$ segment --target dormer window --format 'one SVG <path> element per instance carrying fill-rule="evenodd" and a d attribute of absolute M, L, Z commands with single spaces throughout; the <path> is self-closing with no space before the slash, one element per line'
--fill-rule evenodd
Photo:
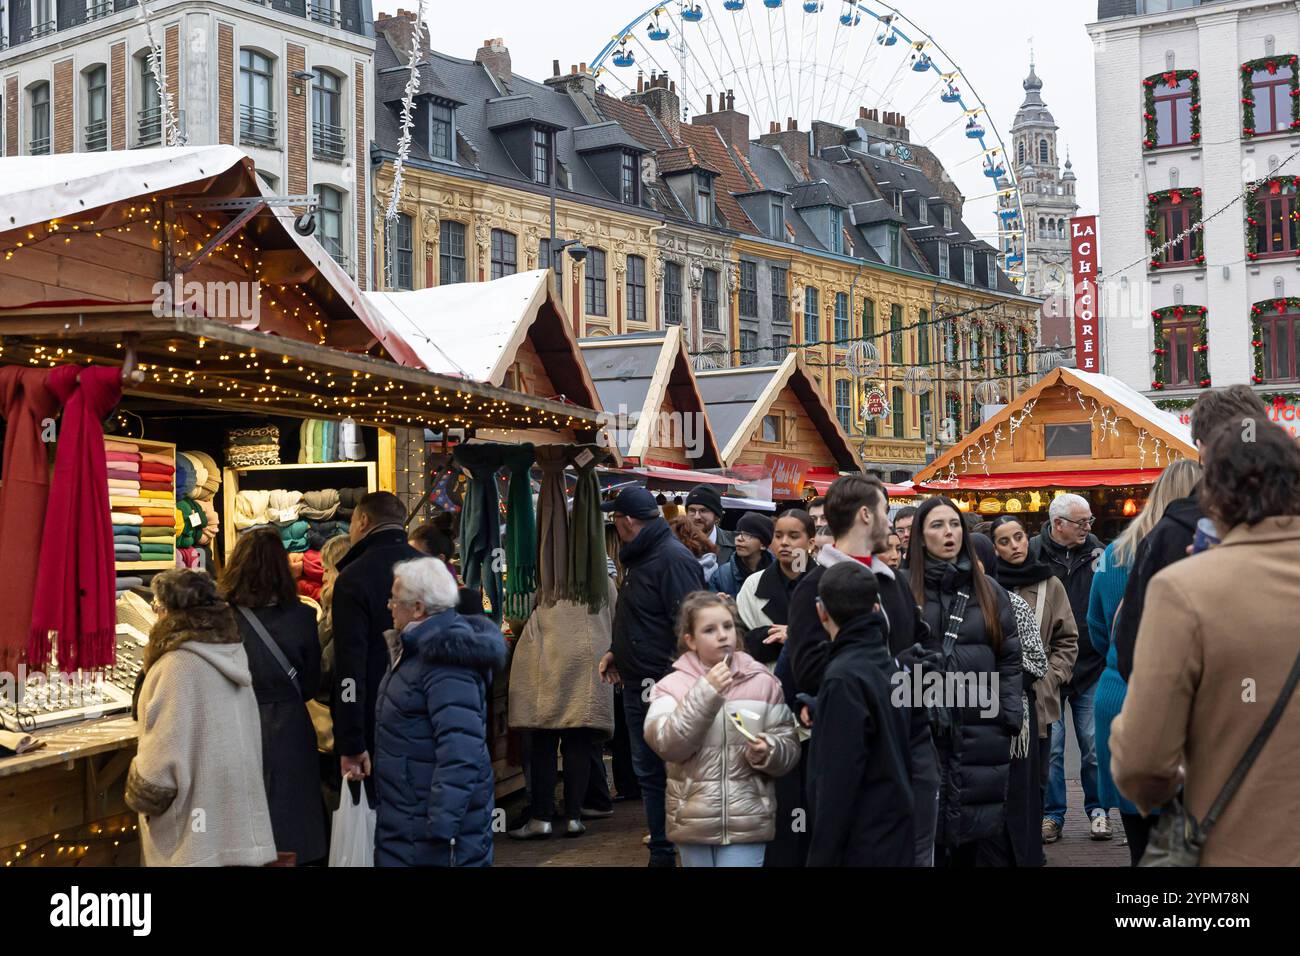
<path fill-rule="evenodd" d="M 997 258 L 995 253 L 989 252 L 986 256 L 987 282 L 990 289 L 996 289 L 998 285 L 997 276 Z"/>
<path fill-rule="evenodd" d="M 533 135 L 533 178 L 534 182 L 545 185 L 549 185 L 551 181 L 551 176 L 553 145 L 553 132 L 542 128 L 534 128 Z"/>
<path fill-rule="evenodd" d="M 695 204 L 695 220 L 703 224 L 713 225 L 713 189 L 711 177 L 703 174 L 696 174 Z"/>
<path fill-rule="evenodd" d="M 621 193 L 623 203 L 631 205 L 639 205 L 639 186 L 640 182 L 638 157 L 632 153 L 625 152 L 622 156 L 621 167 Z"/>
<path fill-rule="evenodd" d="M 945 230 L 951 230 L 952 227 L 951 208 L 946 206 L 943 209 L 943 224 Z"/>
<path fill-rule="evenodd" d="M 781 240 L 785 239 L 785 230 L 784 207 L 781 201 L 774 201 L 770 203 L 770 215 L 771 237 L 775 239 Z"/>
<path fill-rule="evenodd" d="M 843 211 L 833 207 L 830 211 L 830 242 L 829 251 L 835 254 L 843 254 L 844 249 L 843 226 Z"/>
<path fill-rule="evenodd" d="M 453 129 L 454 115 L 451 107 L 437 103 L 430 103 L 427 152 L 435 158 L 452 159 L 454 139 Z"/>
<path fill-rule="evenodd" d="M 975 285 L 975 257 L 973 248 L 968 246 L 963 249 L 964 257 L 964 280 L 966 284 Z"/>
<path fill-rule="evenodd" d="M 929 208 L 928 201 L 922 198 L 919 202 L 919 222 L 922 224 L 929 224 Z"/>
<path fill-rule="evenodd" d="M 901 191 L 893 193 L 893 205 L 895 212 L 902 215 L 904 211 L 904 202 L 903 193 Z"/>
<path fill-rule="evenodd" d="M 897 223 L 891 223 L 888 228 L 888 264 L 896 267 L 901 265 L 901 231 Z"/>

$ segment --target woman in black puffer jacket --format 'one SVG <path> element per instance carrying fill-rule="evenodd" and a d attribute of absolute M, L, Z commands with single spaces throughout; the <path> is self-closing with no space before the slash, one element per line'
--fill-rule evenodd
<path fill-rule="evenodd" d="M 952 720 L 940 721 L 940 709 L 932 708 L 942 776 L 936 843 L 936 865 L 975 866 L 981 840 L 1000 838 L 1005 821 L 1011 738 L 1020 732 L 1022 703 L 1021 653 L 1013 611 L 1005 591 L 982 571 L 956 505 L 944 496 L 926 500 L 915 516 L 908 557 L 909 575 L 914 597 L 932 633 L 941 639 L 955 622 L 956 639 L 946 653 L 945 673 L 962 675 L 965 688 L 978 688 L 979 696 L 972 701 L 968 690 L 964 707 L 945 690 L 944 701 Z M 957 686 L 951 679 L 944 682 L 945 689 Z"/>

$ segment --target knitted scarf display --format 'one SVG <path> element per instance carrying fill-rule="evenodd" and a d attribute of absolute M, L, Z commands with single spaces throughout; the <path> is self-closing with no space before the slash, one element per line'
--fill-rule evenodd
<path fill-rule="evenodd" d="M 463 582 L 467 588 L 481 588 L 491 606 L 490 616 L 495 623 L 500 623 L 502 611 L 502 584 L 500 572 L 494 569 L 494 556 L 500 545 L 500 527 L 498 494 L 494 475 L 502 463 L 502 445 L 459 445 L 454 452 L 454 461 L 469 473 L 470 481 L 466 494 L 460 532 L 460 552 Z"/>
<path fill-rule="evenodd" d="M 565 492 L 565 470 L 568 460 L 568 450 L 565 446 L 544 445 L 536 448 L 536 458 L 542 474 L 537 513 L 540 547 L 538 604 L 543 607 L 549 607 L 567 597 L 569 585 L 568 570 L 569 524 Z"/>
<path fill-rule="evenodd" d="M 571 459 L 577 475 L 569 540 L 568 566 L 569 596 L 572 601 L 585 603 L 592 614 L 598 612 L 608 600 L 608 586 L 603 515 L 600 511 L 600 491 L 595 469 L 604 456 L 604 452 L 595 445 L 577 446 L 572 449 Z"/>
<path fill-rule="evenodd" d="M 115 585 L 114 546 L 107 487 L 106 454 L 101 423 L 121 398 L 121 374 L 118 368 L 62 366 L 49 373 L 48 386 L 64 403 L 56 450 L 56 459 L 38 565 L 29 647 L 32 667 L 46 667 L 50 661 L 49 631 L 56 632 L 58 664 L 62 671 L 103 668 L 115 662 Z"/>
<path fill-rule="evenodd" d="M 5 568 L 0 581 L 0 671 L 16 673 L 27 652 L 36 577 L 49 489 L 47 446 L 42 440 L 42 422 L 57 416 L 58 400 L 48 386 L 49 370 L 16 366 L 0 367 L 0 414 L 6 423 L 0 486 L 0 567 Z"/>
<path fill-rule="evenodd" d="M 537 582 L 538 538 L 532 498 L 530 471 L 535 459 L 535 450 L 532 444 L 527 443 L 517 446 L 506 446 L 502 451 L 503 466 L 510 471 L 507 503 L 506 549 L 505 616 L 513 620 L 524 620 L 531 614 Z"/>

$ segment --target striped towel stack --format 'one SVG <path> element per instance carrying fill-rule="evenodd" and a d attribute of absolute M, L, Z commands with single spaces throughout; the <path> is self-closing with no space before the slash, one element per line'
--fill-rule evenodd
<path fill-rule="evenodd" d="M 120 564 L 132 562 L 174 561 L 176 528 L 175 466 L 172 455 L 143 452 L 133 443 L 105 438 L 108 471 L 109 495 L 116 562 Z"/>

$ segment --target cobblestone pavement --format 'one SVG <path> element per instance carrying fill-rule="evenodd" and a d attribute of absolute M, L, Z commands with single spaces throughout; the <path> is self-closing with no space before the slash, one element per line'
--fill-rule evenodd
<path fill-rule="evenodd" d="M 643 807 L 640 802 L 616 803 L 614 817 L 602 820 L 587 821 L 587 833 L 577 839 L 558 836 L 536 841 L 514 841 L 502 834 L 498 835 L 495 848 L 495 865 L 514 867 L 559 866 L 645 867 L 649 853 L 641 841 L 646 832 Z M 1115 836 L 1111 841 L 1094 841 L 1090 838 L 1088 824 L 1081 809 L 1083 802 L 1081 787 L 1076 779 L 1067 782 L 1069 810 L 1061 840 L 1045 848 L 1049 867 L 1128 867 L 1129 859 L 1118 814 L 1111 812 L 1111 821 Z"/>

